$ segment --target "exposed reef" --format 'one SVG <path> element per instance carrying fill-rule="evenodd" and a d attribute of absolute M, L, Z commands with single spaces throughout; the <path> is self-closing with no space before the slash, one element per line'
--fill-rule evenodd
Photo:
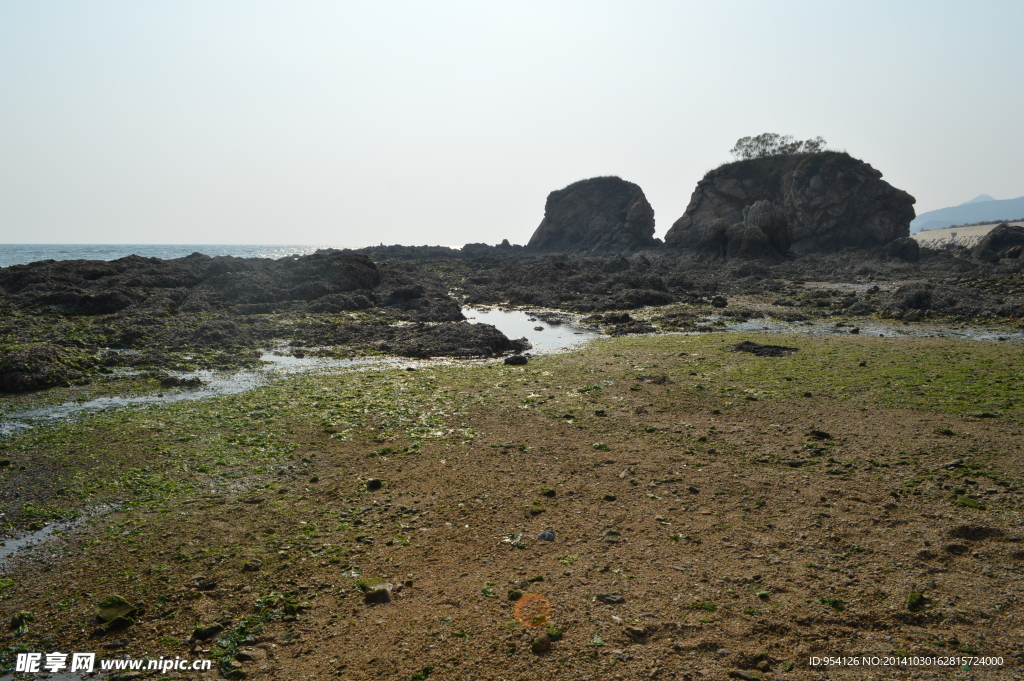
<path fill-rule="evenodd" d="M 450 296 L 441 277 L 408 263 L 397 262 L 379 266 L 364 255 L 336 252 L 276 260 L 194 255 L 172 260 L 132 256 L 112 261 L 46 261 L 0 268 L 0 392 L 23 392 L 90 380 L 88 376 L 121 368 L 156 370 L 226 369 L 258 363 L 259 349 L 286 343 L 294 347 L 319 346 L 318 352 L 332 354 L 386 353 L 419 358 L 434 356 L 492 356 L 527 349 L 525 342 L 509 339 L 491 325 L 466 323 L 459 302 Z"/>

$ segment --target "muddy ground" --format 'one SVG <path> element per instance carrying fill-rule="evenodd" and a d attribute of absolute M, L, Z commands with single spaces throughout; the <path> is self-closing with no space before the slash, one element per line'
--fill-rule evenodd
<path fill-rule="evenodd" d="M 1024 348 L 1017 344 L 929 339 L 734 333 L 613 337 L 571 353 L 534 357 L 525 367 L 483 362 L 299 376 L 237 396 L 96 415 L 2 440 L 3 506 L 12 530 L 82 516 L 61 539 L 3 563 L 4 664 L 19 651 L 93 651 L 103 658 L 176 656 L 215 660 L 216 672 L 171 674 L 168 678 L 379 679 L 1024 679 L 1020 575 L 1024 546 L 1021 432 Z M 549 621 L 530 628 L 514 620 L 513 605 L 521 593 L 538 593 L 552 604 Z M 809 657 L 873 656 L 891 666 L 813 667 Z M 123 620 L 98 621 L 99 606 L 123 602 Z M 787 350 L 750 352 L 761 344 Z"/>

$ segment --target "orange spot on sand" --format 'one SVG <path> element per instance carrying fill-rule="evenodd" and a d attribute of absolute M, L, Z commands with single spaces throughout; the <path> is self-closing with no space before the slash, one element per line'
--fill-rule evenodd
<path fill-rule="evenodd" d="M 528 627 L 535 627 L 544 624 L 548 619 L 551 607 L 549 601 L 545 598 L 537 594 L 527 593 L 522 596 L 515 604 L 514 609 L 514 615 L 517 621 Z"/>

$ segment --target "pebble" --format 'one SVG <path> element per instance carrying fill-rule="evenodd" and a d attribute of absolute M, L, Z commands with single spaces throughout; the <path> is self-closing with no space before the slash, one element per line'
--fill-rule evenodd
<path fill-rule="evenodd" d="M 542 654 L 547 652 L 550 650 L 552 641 L 546 634 L 531 642 L 531 651 L 535 654 Z"/>
<path fill-rule="evenodd" d="M 545 541 L 549 541 L 553 542 L 555 539 L 555 532 L 550 530 L 541 532 L 538 536 L 538 540 Z"/>

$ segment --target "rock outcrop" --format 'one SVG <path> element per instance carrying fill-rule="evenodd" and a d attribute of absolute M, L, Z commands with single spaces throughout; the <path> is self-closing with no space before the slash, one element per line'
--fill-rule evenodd
<path fill-rule="evenodd" d="M 726 219 L 716 218 L 706 224 L 696 245 L 699 250 L 706 255 L 729 258 L 735 257 L 752 258 L 769 258 L 782 256 L 788 252 L 792 236 L 785 213 L 771 202 L 766 200 L 760 200 L 742 210 L 742 221 L 730 225 Z"/>
<path fill-rule="evenodd" d="M 915 217 L 913 197 L 881 180 L 882 174 L 868 164 L 839 152 L 766 157 L 727 164 L 709 172 L 699 183 L 684 214 L 666 234 L 665 243 L 671 246 L 697 249 L 727 257 L 778 256 L 789 250 L 799 253 L 834 252 L 847 248 L 876 248 L 909 235 L 909 223 Z M 788 226 L 788 231 L 781 228 L 783 216 Z"/>
<path fill-rule="evenodd" d="M 1024 227 L 1013 225 L 1003 222 L 996 226 L 984 236 L 972 251 L 972 255 L 979 260 L 994 262 L 1004 258 L 1021 258 L 1024 253 Z"/>
<path fill-rule="evenodd" d="M 639 186 L 616 177 L 599 177 L 576 182 L 563 189 L 551 192 L 547 198 L 544 218 L 526 246 L 528 251 L 598 254 L 630 251 L 657 246 L 661 242 L 653 237 L 655 229 L 654 212 Z"/>

